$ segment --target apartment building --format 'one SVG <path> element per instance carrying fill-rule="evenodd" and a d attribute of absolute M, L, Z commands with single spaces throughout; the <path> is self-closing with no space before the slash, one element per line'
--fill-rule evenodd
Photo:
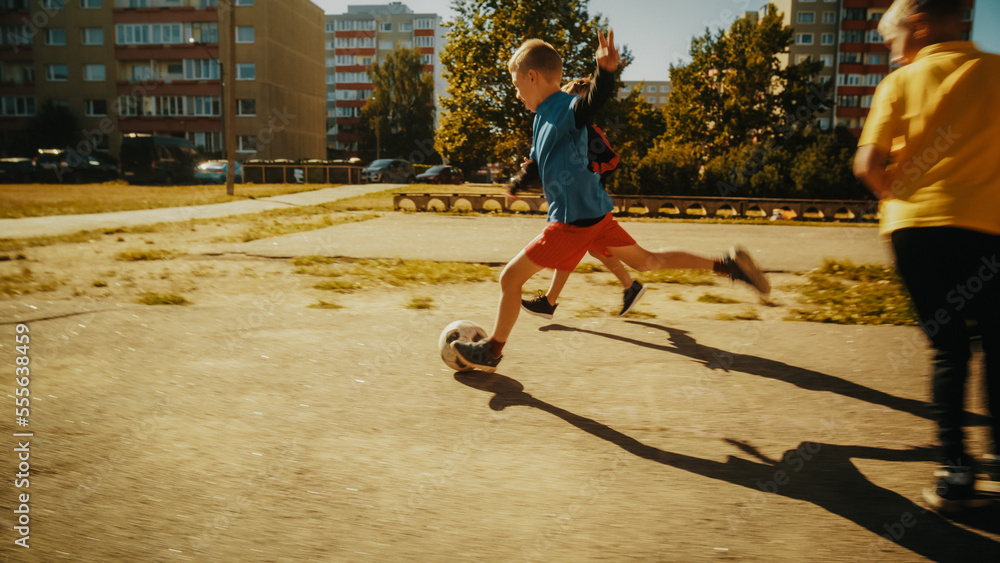
<path fill-rule="evenodd" d="M 667 103 L 671 87 L 671 81 L 622 81 L 617 98 L 620 100 L 626 98 L 631 94 L 633 90 L 639 89 L 641 93 L 648 103 L 652 104 L 656 109 L 660 109 Z"/>
<path fill-rule="evenodd" d="M 799 63 L 809 58 L 823 62 L 824 66 L 819 75 L 820 83 L 832 82 L 835 89 L 835 106 L 817 117 L 819 126 L 824 129 L 834 126 L 846 127 L 856 135 L 860 135 L 876 88 L 883 78 L 892 71 L 889 52 L 877 30 L 880 19 L 893 0 L 770 0 L 784 15 L 784 23 L 794 29 L 793 41 L 785 62 Z M 964 20 L 966 39 L 971 36 L 975 4 L 975 0 L 964 0 L 966 5 Z"/>
<path fill-rule="evenodd" d="M 326 55 L 327 147 L 329 156 L 341 158 L 357 156 L 359 152 L 361 110 L 374 89 L 367 71 L 371 66 L 384 60 L 396 48 L 416 48 L 422 56 L 423 71 L 433 73 L 435 84 L 435 100 L 446 92 L 438 54 L 445 44 L 439 15 L 428 13 L 415 13 L 400 1 L 382 5 L 349 5 L 345 14 L 326 14 Z"/>
<path fill-rule="evenodd" d="M 208 155 L 224 154 L 224 125 L 228 115 L 235 129 L 237 158 L 321 158 L 325 156 L 324 112 L 325 108 L 322 10 L 307 0 L 0 0 L 0 90 L 0 131 L 7 146 L 47 102 L 64 107 L 79 118 L 81 140 L 76 150 L 105 152 L 117 156 L 123 134 L 146 133 L 189 138 Z M 231 48 L 235 49 L 235 107 L 225 112 L 224 67 Z M 235 37 L 229 36 L 229 17 L 235 17 Z"/>

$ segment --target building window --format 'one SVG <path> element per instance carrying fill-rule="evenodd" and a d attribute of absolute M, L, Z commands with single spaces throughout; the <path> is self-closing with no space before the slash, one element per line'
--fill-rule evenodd
<path fill-rule="evenodd" d="M 841 33 L 841 43 L 860 43 L 864 41 L 864 32 L 861 30 L 842 30 Z"/>
<path fill-rule="evenodd" d="M 132 82 L 138 82 L 153 80 L 152 67 L 148 64 L 137 64 L 132 67 Z"/>
<path fill-rule="evenodd" d="M 185 137 L 195 145 L 201 153 L 221 153 L 223 148 L 222 141 L 222 132 L 186 132 Z"/>
<path fill-rule="evenodd" d="M 214 80 L 219 79 L 220 75 L 219 68 L 219 62 L 215 59 L 186 59 L 183 63 L 183 79 L 188 80 Z"/>
<path fill-rule="evenodd" d="M 327 23 L 325 26 L 325 32 L 328 33 L 333 33 L 335 30 L 335 25 L 331 23 Z"/>
<path fill-rule="evenodd" d="M 433 29 L 433 19 L 429 18 L 418 18 L 413 21 L 413 25 L 415 29 Z"/>
<path fill-rule="evenodd" d="M 104 28 L 81 28 L 81 43 L 84 45 L 104 45 Z"/>
<path fill-rule="evenodd" d="M 258 148 L 258 141 L 256 136 L 238 136 L 237 141 L 237 152 L 257 152 Z"/>
<path fill-rule="evenodd" d="M 255 63 L 238 63 L 236 71 L 236 80 L 255 80 L 256 74 Z"/>
<path fill-rule="evenodd" d="M 335 23 L 335 31 L 355 31 L 359 30 L 366 31 L 374 31 L 376 28 L 376 23 L 374 19 L 359 20 L 353 19 L 355 20 L 337 20 Z"/>
<path fill-rule="evenodd" d="M 399 31 L 402 32 L 412 32 L 413 28 L 413 26 L 412 22 L 408 22 L 406 23 L 400 23 L 399 26 Z"/>
<path fill-rule="evenodd" d="M 658 90 L 662 93 L 669 93 L 670 91 L 670 86 L 664 85 L 662 86 L 660 86 L 660 90 Z"/>
<path fill-rule="evenodd" d="M 881 65 L 886 64 L 886 59 L 885 55 L 881 54 L 867 54 L 867 64 L 872 65 Z"/>
<path fill-rule="evenodd" d="M 432 65 L 433 63 L 433 56 L 428 54 L 424 54 L 426 55 L 421 55 L 421 64 L 424 65 Z"/>
<path fill-rule="evenodd" d="M 862 21 L 867 20 L 867 12 L 866 8 L 844 8 L 843 11 L 843 20 L 860 20 Z"/>
<path fill-rule="evenodd" d="M 822 33 L 821 36 L 821 45 L 827 46 L 834 45 L 835 39 L 835 35 L 832 33 Z"/>
<path fill-rule="evenodd" d="M 354 37 L 348 38 L 337 37 L 335 40 L 335 47 L 339 49 L 348 48 L 375 48 L 375 40 L 373 37 L 363 38 Z"/>
<path fill-rule="evenodd" d="M 177 23 L 169 24 L 116 24 L 116 44 L 122 45 L 141 44 L 180 44 L 188 42 L 188 38 L 183 36 L 183 24 Z"/>
<path fill-rule="evenodd" d="M 870 108 L 872 104 L 873 98 L 874 97 L 870 95 L 866 95 L 861 97 L 861 107 L 866 108 Z"/>
<path fill-rule="evenodd" d="M 881 81 L 885 78 L 885 74 L 869 74 L 865 76 L 865 86 L 878 86 Z"/>
<path fill-rule="evenodd" d="M 819 55 L 819 59 L 823 64 L 826 68 L 832 67 L 834 63 L 833 59 L 833 55 Z"/>
<path fill-rule="evenodd" d="M 250 44 L 254 43 L 255 37 L 254 26 L 238 26 L 236 32 L 236 43 L 245 43 Z"/>
<path fill-rule="evenodd" d="M 45 44 L 51 46 L 62 46 L 66 45 L 66 32 L 64 28 L 53 28 L 46 30 Z"/>
<path fill-rule="evenodd" d="M 33 32 L 31 27 L 26 25 L 9 25 L 7 26 L 0 26 L 0 45 L 31 45 Z"/>
<path fill-rule="evenodd" d="M 105 64 L 86 64 L 84 67 L 84 81 L 105 81 L 106 77 Z"/>
<path fill-rule="evenodd" d="M 811 24 L 815 23 L 815 12 L 799 12 L 796 19 L 798 24 Z"/>
<path fill-rule="evenodd" d="M 5 96 L 0 99 L 0 115 L 7 116 L 34 116 L 36 113 L 35 98 L 24 96 Z"/>
<path fill-rule="evenodd" d="M 68 66 L 65 64 L 49 64 L 47 67 L 47 71 L 46 75 L 48 81 L 68 81 Z"/>
<path fill-rule="evenodd" d="M 822 118 L 818 119 L 817 124 L 820 129 L 824 131 L 828 130 L 830 127 L 830 119 L 828 118 Z"/>
<path fill-rule="evenodd" d="M 335 57 L 335 66 L 342 66 L 355 65 L 356 59 L 354 55 L 341 55 Z"/>
<path fill-rule="evenodd" d="M 416 47 L 434 47 L 434 36 L 419 36 L 414 38 L 414 43 Z"/>
<path fill-rule="evenodd" d="M 256 116 L 256 104 L 255 99 L 237 99 L 237 116 Z"/>
<path fill-rule="evenodd" d="M 838 96 L 838 106 L 843 107 L 859 107 L 860 100 L 859 96 Z"/>
<path fill-rule="evenodd" d="M 963 11 L 963 16 L 962 20 L 968 22 L 973 20 L 973 9 L 967 9 Z"/>
<path fill-rule="evenodd" d="M 236 6 L 253 6 L 254 4 L 254 0 L 236 0 Z"/>
<path fill-rule="evenodd" d="M 869 14 L 869 20 L 872 21 L 879 21 L 883 18 L 884 12 L 878 11 L 871 11 Z"/>
<path fill-rule="evenodd" d="M 64 9 L 65 5 L 65 0 L 42 0 L 41 5 L 42 8 L 48 10 L 59 10 Z"/>
<path fill-rule="evenodd" d="M 379 41 L 379 49 L 384 50 L 393 50 L 393 42 L 390 40 Z"/>
<path fill-rule="evenodd" d="M 107 100 L 101 99 L 96 100 L 86 100 L 86 116 L 91 117 L 102 117 L 108 115 L 107 106 Z"/>
<path fill-rule="evenodd" d="M 837 23 L 836 14 L 835 12 L 824 12 L 822 18 L 822 24 L 833 24 Z"/>
<path fill-rule="evenodd" d="M 796 36 L 796 44 L 801 45 L 812 45 L 814 42 L 814 35 L 811 33 L 797 33 Z"/>
<path fill-rule="evenodd" d="M 383 23 L 379 25 L 379 31 L 384 32 L 391 32 L 392 30 L 392 23 Z"/>
<path fill-rule="evenodd" d="M 869 30 L 867 33 L 867 43 L 874 43 L 881 44 L 884 42 L 883 38 L 880 33 L 876 30 Z"/>
<path fill-rule="evenodd" d="M 102 0 L 81 0 L 81 8 L 86 9 L 102 9 Z"/>
<path fill-rule="evenodd" d="M 843 64 L 843 63 L 852 64 L 856 64 L 861 62 L 861 53 L 855 52 L 841 52 L 839 55 L 839 62 Z"/>

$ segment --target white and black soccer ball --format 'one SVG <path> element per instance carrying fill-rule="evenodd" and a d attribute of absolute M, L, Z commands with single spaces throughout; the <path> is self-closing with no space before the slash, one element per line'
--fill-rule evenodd
<path fill-rule="evenodd" d="M 452 342 L 460 341 L 467 342 L 476 342 L 487 337 L 487 332 L 483 327 L 473 321 L 459 320 L 451 323 L 443 330 L 439 338 L 439 345 L 441 356 L 445 364 L 458 371 L 467 371 L 474 368 L 465 364 L 457 355 L 451 346 Z"/>

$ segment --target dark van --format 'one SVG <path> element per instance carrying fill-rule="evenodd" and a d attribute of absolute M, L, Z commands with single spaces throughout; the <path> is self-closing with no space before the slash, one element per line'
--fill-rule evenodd
<path fill-rule="evenodd" d="M 123 137 L 120 156 L 121 177 L 131 184 L 195 184 L 194 175 L 201 158 L 194 144 L 183 138 L 156 136 L 145 134 L 128 134 Z"/>

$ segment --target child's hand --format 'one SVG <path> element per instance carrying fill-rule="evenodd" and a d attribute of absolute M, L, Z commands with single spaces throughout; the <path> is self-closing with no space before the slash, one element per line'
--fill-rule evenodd
<path fill-rule="evenodd" d="M 599 29 L 598 32 L 599 46 L 596 52 L 596 57 L 598 66 L 606 71 L 613 72 L 617 69 L 620 63 L 620 57 L 614 43 L 614 33 L 611 29 L 606 38 Z"/>

